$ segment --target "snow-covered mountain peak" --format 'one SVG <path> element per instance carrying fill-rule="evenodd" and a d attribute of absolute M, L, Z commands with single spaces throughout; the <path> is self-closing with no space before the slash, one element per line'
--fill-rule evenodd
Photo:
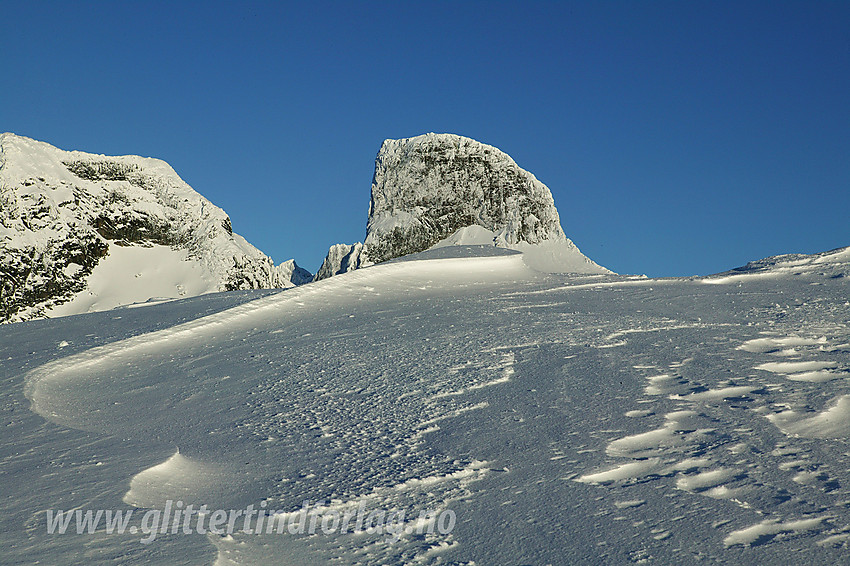
<path fill-rule="evenodd" d="M 498 233 L 505 246 L 523 242 L 534 244 L 549 240 L 566 241 L 551 192 L 529 172 L 523 170 L 506 154 L 493 147 L 459 135 L 430 133 L 412 138 L 385 141 L 378 153 L 372 187 L 366 243 L 373 258 L 378 261 L 426 249 L 465 226 L 478 225 Z"/>
<path fill-rule="evenodd" d="M 411 138 L 385 140 L 376 158 L 365 243 L 332 247 L 315 279 L 321 279 L 369 265 L 436 247 L 451 245 L 488 244 L 523 252 L 525 263 L 538 271 L 572 273 L 612 273 L 584 255 L 564 233 L 551 191 L 532 174 L 519 167 L 511 157 L 495 147 L 459 135 L 427 133 Z"/>
<path fill-rule="evenodd" d="M 565 234 L 550 190 L 531 173 L 520 168 L 511 157 L 494 147 L 460 135 L 429 133 L 410 138 L 384 140 L 376 159 L 364 252 L 370 261 L 377 263 L 438 246 L 453 244 L 487 243 L 524 252 L 529 266 L 544 272 L 611 273 L 583 255 Z M 322 274 L 341 272 L 329 254 L 331 264 Z"/>
<path fill-rule="evenodd" d="M 58 149 L 47 143 L 9 133 L 0 134 L 0 265 L 1 321 L 106 309 L 156 296 L 177 297 L 234 289 L 287 287 L 310 276 L 292 263 L 275 266 L 272 260 L 232 231 L 229 216 L 186 184 L 168 164 L 162 160 L 136 156 L 115 157 Z"/>

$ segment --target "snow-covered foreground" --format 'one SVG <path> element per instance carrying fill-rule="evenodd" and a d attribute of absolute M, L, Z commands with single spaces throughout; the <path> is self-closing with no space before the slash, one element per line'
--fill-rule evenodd
<path fill-rule="evenodd" d="M 285 291 L 248 291 L 210 295 L 170 303 L 0 327 L 3 427 L 0 469 L 0 563 L 87 563 L 348 564 L 427 563 L 521 564 L 724 563 L 836 564 L 846 560 L 850 535 L 850 306 L 848 251 L 763 264 L 711 278 L 653 280 L 613 276 L 574 276 L 539 273 L 528 268 L 519 254 L 494 248 L 451 246 Z M 47 510 L 164 509 L 168 500 L 226 510 L 256 507 L 295 515 L 305 501 L 321 503 L 324 510 L 404 511 L 407 522 L 399 533 L 229 534 L 222 536 L 165 532 L 143 545 L 141 533 L 47 534 Z M 456 521 L 449 533 L 416 531 L 415 517 L 424 510 L 455 513 Z"/>

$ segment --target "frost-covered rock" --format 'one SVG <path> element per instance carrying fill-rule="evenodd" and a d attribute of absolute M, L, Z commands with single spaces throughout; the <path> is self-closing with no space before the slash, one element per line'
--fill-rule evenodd
<path fill-rule="evenodd" d="M 366 267 L 373 264 L 368 257 L 367 249 L 363 243 L 359 242 L 351 245 L 345 244 L 338 244 L 331 246 L 327 255 L 322 265 L 315 275 L 316 281 L 354 270 L 362 267 Z"/>
<path fill-rule="evenodd" d="M 373 182 L 366 242 L 374 259 L 380 261 L 424 250 L 467 226 L 478 225 L 497 233 L 504 244 L 509 245 L 524 242 L 536 244 L 546 240 L 566 240 L 550 190 L 530 173 L 518 167 L 510 157 L 494 147 L 458 135 L 430 133 L 412 138 L 384 141 L 377 157 Z"/>
<path fill-rule="evenodd" d="M 281 263 L 277 268 L 280 277 L 285 281 L 287 280 L 296 286 L 308 283 L 313 281 L 314 276 L 307 270 L 298 266 L 294 259 L 290 259 Z"/>
<path fill-rule="evenodd" d="M 291 287 L 310 278 L 308 273 L 290 261 L 276 267 L 271 259 L 232 231 L 229 216 L 184 182 L 166 162 L 135 156 L 111 157 L 58 149 L 48 144 L 9 133 L 0 134 L 0 321 L 19 320 L 55 314 L 53 308 L 66 302 L 64 314 L 100 310 L 157 296 L 189 296 L 207 292 L 239 289 Z M 76 301 L 69 311 L 68 301 Z"/>
<path fill-rule="evenodd" d="M 550 190 L 530 173 L 519 167 L 508 155 L 496 148 L 459 135 L 430 133 L 411 138 L 384 141 L 376 159 L 365 245 L 369 261 L 377 263 L 428 249 L 447 245 L 490 244 L 523 252 L 527 265 L 543 271 L 589 273 L 611 273 L 582 254 L 564 232 Z M 323 277 L 336 273 L 322 272 Z"/>

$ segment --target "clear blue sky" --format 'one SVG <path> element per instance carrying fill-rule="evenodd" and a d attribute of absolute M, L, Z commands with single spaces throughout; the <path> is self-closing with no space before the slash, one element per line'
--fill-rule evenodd
<path fill-rule="evenodd" d="M 850 2 L 262 2 L 0 2 L 0 130 L 33 137 L 66 149 L 160 157 L 169 162 L 188 183 L 231 215 L 234 229 L 279 262 L 290 257 L 315 272 L 330 244 L 363 240 L 374 157 L 382 141 L 434 131 L 462 134 L 501 148 L 551 188 L 566 232 L 589 257 L 618 272 L 658 275 L 708 274 L 778 253 L 820 251 L 850 244 Z"/>

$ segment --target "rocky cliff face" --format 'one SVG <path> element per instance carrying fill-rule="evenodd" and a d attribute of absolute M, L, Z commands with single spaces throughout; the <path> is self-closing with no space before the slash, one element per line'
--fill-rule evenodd
<path fill-rule="evenodd" d="M 364 245 L 359 242 L 353 245 L 341 244 L 332 245 L 322 265 L 315 275 L 315 280 L 320 280 L 374 264 L 368 259 Z"/>
<path fill-rule="evenodd" d="M 185 274 L 175 289 L 175 296 L 237 289 L 290 287 L 312 277 L 292 261 L 276 266 L 271 259 L 234 233 L 226 213 L 189 187 L 168 164 L 160 160 L 133 156 L 112 157 L 60 150 L 45 143 L 8 133 L 0 135 L 0 321 L 21 320 L 47 315 L 56 306 L 70 301 L 90 287 L 92 273 L 98 268 L 102 277 L 109 277 L 109 263 L 130 248 L 146 248 L 160 265 L 177 265 Z M 133 291 L 139 296 L 122 296 L 121 301 L 142 301 L 150 298 L 144 285 Z M 151 276 L 149 289 L 167 279 L 167 274 L 158 273 L 159 280 Z"/>
<path fill-rule="evenodd" d="M 536 244 L 546 240 L 566 240 L 550 190 L 528 172 L 522 169 L 507 155 L 494 147 L 457 135 L 431 133 L 412 138 L 385 141 L 377 156 L 373 181 L 366 241 L 370 255 L 376 262 L 424 250 L 467 226 L 478 225 L 496 233 L 502 243 L 509 246 L 521 242 Z"/>
<path fill-rule="evenodd" d="M 478 227 L 476 244 L 483 243 L 481 234 L 489 234 L 487 240 L 494 245 L 523 251 L 535 267 L 543 270 L 600 273 L 610 272 L 583 255 L 564 233 L 550 190 L 530 173 L 522 169 L 506 154 L 494 147 L 458 135 L 431 133 L 411 138 L 384 141 L 377 156 L 371 191 L 371 201 L 364 248 L 360 253 L 375 263 L 422 251 L 437 245 L 469 239 L 468 227 Z"/>

